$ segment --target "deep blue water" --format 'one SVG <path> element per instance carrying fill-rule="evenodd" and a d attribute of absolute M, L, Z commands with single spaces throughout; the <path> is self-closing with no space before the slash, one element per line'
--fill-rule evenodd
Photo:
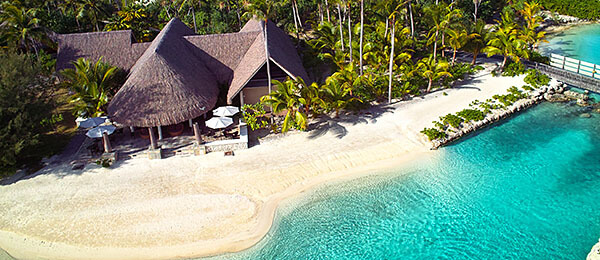
<path fill-rule="evenodd" d="M 600 236 L 600 114 L 593 114 L 593 118 L 581 118 L 582 108 L 565 104 L 544 103 L 504 122 L 439 151 L 434 158 L 423 159 L 401 169 L 379 175 L 321 187 L 308 195 L 288 203 L 278 210 L 274 226 L 260 243 L 246 251 L 215 257 L 219 259 L 584 259 L 592 246 Z"/>

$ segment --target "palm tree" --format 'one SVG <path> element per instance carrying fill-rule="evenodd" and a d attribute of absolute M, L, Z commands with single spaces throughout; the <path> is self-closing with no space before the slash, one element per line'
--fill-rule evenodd
<path fill-rule="evenodd" d="M 541 11 L 542 8 L 540 4 L 536 2 L 529 3 L 524 1 L 523 7 L 524 8 L 518 11 L 522 16 L 526 23 L 525 26 L 523 26 L 520 38 L 525 41 L 528 45 L 530 50 L 537 46 L 541 40 L 542 41 L 545 36 L 546 32 L 542 30 L 538 32 L 536 30 L 540 25 L 543 20 L 540 16 L 536 15 Z"/>
<path fill-rule="evenodd" d="M 118 68 L 105 63 L 100 59 L 94 64 L 84 58 L 80 58 L 72 63 L 75 69 L 66 69 L 60 72 L 64 79 L 63 84 L 75 93 L 71 98 L 71 102 L 76 103 L 75 111 L 79 116 L 90 117 L 100 116 L 106 113 L 106 107 L 111 97 L 121 84 L 120 79 L 116 77 L 118 72 Z"/>
<path fill-rule="evenodd" d="M 457 29 L 448 29 L 447 32 L 449 37 L 448 38 L 448 44 L 452 47 L 453 51 L 452 62 L 451 60 L 451 65 L 454 66 L 456 57 L 456 53 L 457 51 L 465 46 L 469 40 L 473 39 L 478 36 L 476 33 L 469 33 L 464 29 L 461 30 Z"/>
<path fill-rule="evenodd" d="M 477 57 L 481 50 L 486 47 L 485 39 L 488 38 L 488 31 L 485 27 L 485 22 L 478 20 L 475 24 L 471 30 L 471 33 L 476 35 L 472 38 L 465 44 L 464 48 L 473 54 L 473 58 L 471 64 L 475 65 Z"/>
<path fill-rule="evenodd" d="M 306 130 L 308 120 L 307 116 L 300 108 L 301 105 L 298 86 L 294 80 L 289 79 L 283 82 L 275 80 L 272 82 L 276 87 L 274 91 L 267 95 L 261 97 L 261 102 L 272 107 L 274 113 L 279 113 L 287 110 L 282 127 L 282 132 L 287 132 L 290 128 L 295 127 L 301 130 Z"/>
<path fill-rule="evenodd" d="M 315 82 L 309 85 L 306 85 L 303 79 L 298 76 L 295 81 L 296 85 L 300 87 L 300 97 L 298 100 L 304 108 L 304 113 L 308 116 L 310 112 L 311 114 L 316 115 L 318 107 L 322 107 L 324 104 L 320 94 L 321 89 L 319 85 Z"/>
<path fill-rule="evenodd" d="M 474 21 L 476 24 L 478 20 L 477 19 L 477 15 L 479 6 L 482 1 L 483 0 L 473 0 L 474 8 Z"/>
<path fill-rule="evenodd" d="M 104 10 L 103 6 L 103 1 L 99 0 L 73 0 L 76 9 L 77 17 L 76 15 L 77 20 L 87 16 L 91 16 L 92 22 L 97 30 L 95 31 L 100 31 L 99 25 L 100 15 L 111 16 Z"/>
<path fill-rule="evenodd" d="M 360 31 L 359 50 L 359 71 L 361 77 L 363 74 L 363 40 L 364 20 L 364 0 L 360 0 L 360 5 L 361 9 L 360 13 Z"/>
<path fill-rule="evenodd" d="M 488 57 L 495 55 L 503 55 L 503 61 L 501 67 L 502 71 L 506 64 L 508 58 L 516 62 L 519 62 L 521 57 L 528 58 L 529 56 L 528 52 L 525 50 L 526 46 L 526 42 L 519 37 L 519 31 L 516 24 L 513 20 L 512 15 L 508 12 L 503 12 L 502 19 L 495 27 L 495 31 L 490 33 L 490 39 L 487 44 L 488 46 L 482 50 L 487 53 Z"/>
<path fill-rule="evenodd" d="M 27 9 L 10 4 L 2 5 L 2 11 L 0 15 L 3 21 L 0 25 L 0 29 L 3 35 L 4 40 L 18 48 L 27 51 L 34 50 L 37 55 L 38 50 L 37 48 L 40 43 L 48 40 L 43 28 L 39 25 L 40 21 L 35 15 L 37 10 L 35 9 Z"/>
<path fill-rule="evenodd" d="M 332 76 L 326 79 L 326 84 L 323 88 L 323 99 L 325 100 L 325 104 L 329 109 L 333 109 L 335 112 L 335 118 L 339 117 L 340 110 L 345 108 L 352 102 L 357 101 L 361 101 L 356 98 L 350 96 L 350 90 L 345 83 L 341 81 L 337 78 Z"/>
<path fill-rule="evenodd" d="M 445 61 L 441 61 L 437 62 L 432 56 L 427 57 L 429 58 L 424 58 L 417 63 L 417 68 L 420 72 L 428 81 L 428 86 L 426 91 L 428 94 L 431 90 L 434 81 L 436 81 L 444 76 L 452 77 L 452 74 L 448 72 L 449 64 Z"/>
<path fill-rule="evenodd" d="M 263 20 L 262 26 L 263 28 L 264 42 L 266 61 L 268 88 L 270 94 L 272 90 L 270 66 L 270 56 L 268 46 L 268 32 L 267 28 L 269 19 L 275 15 L 274 11 L 276 7 L 281 5 L 282 3 L 276 0 L 251 0 L 245 7 L 247 11 L 244 15 L 249 15 L 255 18 Z"/>

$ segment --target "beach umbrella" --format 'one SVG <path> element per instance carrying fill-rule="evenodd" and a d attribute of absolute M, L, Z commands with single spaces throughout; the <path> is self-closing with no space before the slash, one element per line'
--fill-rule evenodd
<path fill-rule="evenodd" d="M 224 128 L 233 124 L 233 119 L 226 117 L 213 117 L 205 122 L 207 127 L 214 129 L 219 129 Z"/>
<path fill-rule="evenodd" d="M 87 131 L 86 136 L 87 136 L 91 138 L 101 138 L 103 134 L 104 133 L 111 134 L 115 131 L 116 127 L 112 125 L 102 125 L 93 128 Z"/>
<path fill-rule="evenodd" d="M 220 107 L 214 110 L 213 111 L 213 115 L 221 117 L 228 116 L 232 116 L 238 113 L 239 112 L 239 108 L 238 107 L 230 106 L 222 106 L 224 107 Z"/>
<path fill-rule="evenodd" d="M 100 117 L 84 118 L 79 117 L 75 120 L 76 122 L 78 127 L 81 128 L 89 128 L 98 126 L 106 122 L 107 118 L 106 116 L 102 116 L 104 117 Z"/>

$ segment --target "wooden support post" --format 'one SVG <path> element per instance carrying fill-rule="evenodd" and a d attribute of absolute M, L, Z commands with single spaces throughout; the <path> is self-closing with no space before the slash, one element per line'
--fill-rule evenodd
<path fill-rule="evenodd" d="M 567 57 L 563 56 L 563 60 L 562 67 L 563 71 L 565 68 L 566 58 Z"/>
<path fill-rule="evenodd" d="M 580 71 L 581 61 L 578 60 L 577 74 L 578 72 L 578 75 Z"/>
<path fill-rule="evenodd" d="M 242 107 L 244 104 L 244 97 L 243 88 L 241 92 L 240 90 L 240 101 Z"/>
<path fill-rule="evenodd" d="M 104 148 L 105 153 L 111 153 L 112 151 L 112 149 L 108 135 L 106 132 L 103 132 L 103 137 L 102 135 Z"/>
<path fill-rule="evenodd" d="M 163 140 L 162 126 L 161 128 L 160 124 L 158 127 L 157 125 L 158 133 L 158 140 Z"/>
<path fill-rule="evenodd" d="M 131 137 L 134 137 L 135 132 L 135 128 L 132 126 L 129 127 Z"/>
<path fill-rule="evenodd" d="M 193 123 L 192 119 L 189 119 L 189 127 L 192 128 L 193 127 Z"/>
<path fill-rule="evenodd" d="M 158 147 L 157 141 L 153 131 L 153 127 L 148 127 L 150 140 L 151 144 L 151 149 L 157 149 Z"/>
<path fill-rule="evenodd" d="M 199 145 L 203 144 L 202 143 L 202 137 L 201 137 L 199 124 L 197 122 L 193 124 L 194 135 L 197 143 Z"/>
<path fill-rule="evenodd" d="M 592 74 L 592 78 L 594 78 L 596 71 L 596 64 L 594 64 Z"/>

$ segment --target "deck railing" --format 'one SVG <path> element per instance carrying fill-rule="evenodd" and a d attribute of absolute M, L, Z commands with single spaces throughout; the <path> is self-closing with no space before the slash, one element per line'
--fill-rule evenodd
<path fill-rule="evenodd" d="M 587 76 L 596 79 L 600 79 L 600 65 L 595 64 L 564 56 L 552 53 L 550 59 L 550 66 L 558 68 L 568 71 Z"/>

